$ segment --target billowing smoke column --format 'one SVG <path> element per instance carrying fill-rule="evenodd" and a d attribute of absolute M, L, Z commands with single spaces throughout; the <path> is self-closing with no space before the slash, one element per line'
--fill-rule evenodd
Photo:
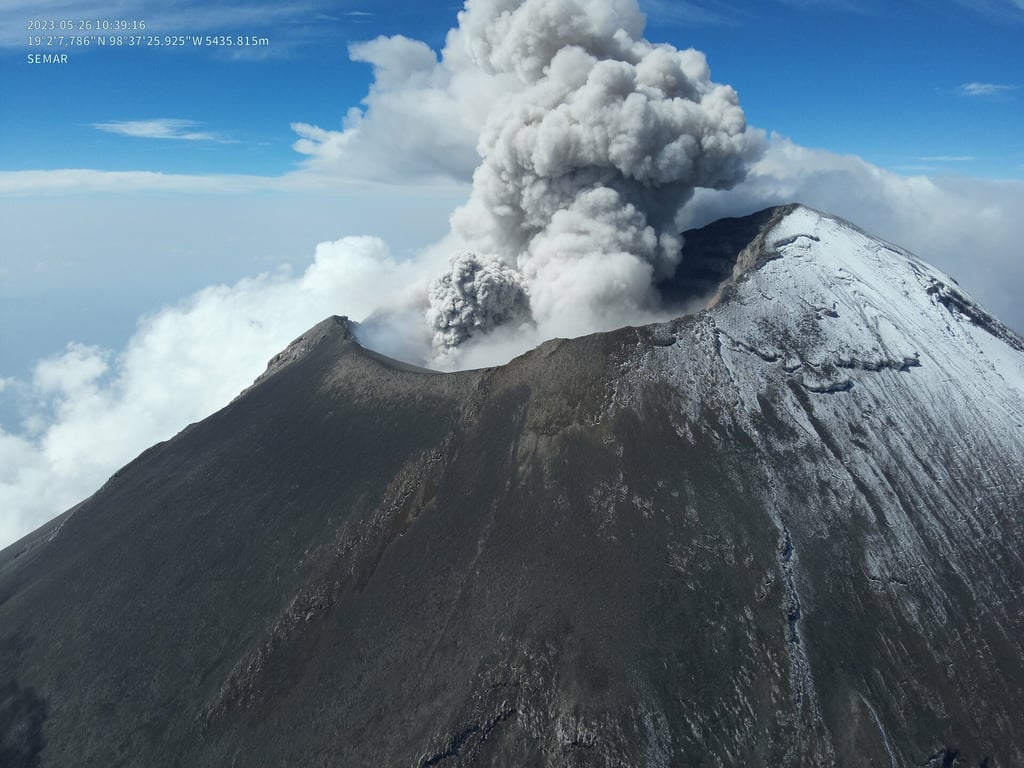
<path fill-rule="evenodd" d="M 426 316 L 434 332 L 434 347 L 440 350 L 451 350 L 475 334 L 488 332 L 511 321 L 524 322 L 529 316 L 527 298 L 519 276 L 514 269 L 495 256 L 480 256 L 470 253 L 465 253 L 451 260 L 451 271 L 431 281 L 429 289 L 430 307 Z"/>
<path fill-rule="evenodd" d="M 712 83 L 704 55 L 650 43 L 642 38 L 644 19 L 634 0 L 469 0 L 447 45 L 462 44 L 467 61 L 494 77 L 517 80 L 520 87 L 494 104 L 477 145 L 482 161 L 474 173 L 471 199 L 453 215 L 452 225 L 493 277 L 487 295 L 518 296 L 525 290 L 534 321 L 568 335 L 607 328 L 658 307 L 653 283 L 674 273 L 681 245 L 673 220 L 696 187 L 727 188 L 739 181 L 761 143 L 747 134 L 744 116 L 733 88 Z M 493 328 L 505 315 L 484 301 L 466 303 L 453 313 L 444 277 L 431 292 L 428 318 L 435 331 L 435 350 L 441 356 L 470 337 Z M 511 269 L 501 271 L 489 259 L 495 256 Z M 460 256 L 454 271 L 464 270 L 468 257 Z"/>

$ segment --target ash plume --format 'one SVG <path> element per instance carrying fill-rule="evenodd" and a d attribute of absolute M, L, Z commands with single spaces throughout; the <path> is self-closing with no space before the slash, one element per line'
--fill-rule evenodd
<path fill-rule="evenodd" d="M 492 272 L 495 258 L 509 267 L 502 279 L 521 284 L 529 295 L 532 318 L 540 328 L 567 335 L 602 329 L 626 322 L 638 313 L 657 311 L 658 297 L 652 284 L 673 274 L 682 247 L 675 221 L 680 209 L 698 187 L 727 189 L 743 178 L 747 164 L 760 153 L 761 137 L 749 133 L 734 89 L 713 83 L 703 53 L 650 43 L 642 37 L 644 19 L 634 0 L 468 0 L 445 49 L 446 58 L 480 70 L 496 82 L 512 83 L 487 113 L 477 147 L 482 161 L 474 173 L 470 200 L 451 217 L 454 231 Z M 431 289 L 428 316 L 435 330 L 434 347 L 439 357 L 503 321 L 484 303 L 461 305 L 457 320 L 447 308 L 448 291 Z"/>
<path fill-rule="evenodd" d="M 522 321 L 528 319 L 529 313 L 527 296 L 519 273 L 496 257 L 465 253 L 451 260 L 450 271 L 434 279 L 429 286 L 429 307 L 427 319 L 434 332 L 434 348 L 441 351 L 453 349 L 475 334 L 485 333 L 514 320 Z"/>

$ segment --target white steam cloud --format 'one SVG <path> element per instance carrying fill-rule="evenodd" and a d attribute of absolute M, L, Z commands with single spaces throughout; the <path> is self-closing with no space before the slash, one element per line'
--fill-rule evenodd
<path fill-rule="evenodd" d="M 94 492 L 110 474 L 153 443 L 169 437 L 192 421 L 200 420 L 231 400 L 264 369 L 269 358 L 304 330 L 343 307 L 356 318 L 374 310 L 380 285 L 413 284 L 420 265 L 395 261 L 383 241 L 370 237 L 352 237 L 318 245 L 311 265 L 299 276 L 283 272 L 245 279 L 233 285 L 207 287 L 180 304 L 143 319 L 125 349 L 118 354 L 97 347 L 71 343 L 62 354 L 38 363 L 29 382 L 3 380 L 5 397 L 9 387 L 24 403 L 25 420 L 18 435 L 0 428 L 0 548 Z"/>

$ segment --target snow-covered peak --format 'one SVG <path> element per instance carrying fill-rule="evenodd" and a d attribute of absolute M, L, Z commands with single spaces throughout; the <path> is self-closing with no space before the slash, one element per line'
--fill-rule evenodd
<path fill-rule="evenodd" d="M 968 382 L 985 380 L 989 391 L 984 396 L 996 401 L 1024 399 L 1024 344 L 1016 334 L 986 312 L 947 275 L 900 248 L 867 235 L 849 223 L 801 206 L 786 214 L 764 237 L 761 264 L 739 276 L 728 296 L 709 313 L 715 324 L 738 345 L 766 360 L 777 360 L 810 391 L 837 392 L 849 390 L 866 375 L 885 370 L 912 374 L 915 381 L 928 379 L 933 386 L 952 382 L 961 391 Z M 972 398 L 984 394 L 972 389 Z"/>
<path fill-rule="evenodd" d="M 1024 342 L 962 291 L 952 278 L 898 247 L 869 236 L 849 222 L 796 205 L 769 217 L 743 255 L 748 268 L 727 282 L 711 309 L 639 332 L 638 352 L 625 361 L 610 402 L 643 413 L 653 392 L 666 386 L 671 394 L 672 427 L 683 440 L 697 442 L 710 431 L 729 451 L 755 445 L 780 531 L 794 529 L 804 538 L 827 539 L 864 514 L 885 522 L 871 537 L 881 537 L 863 565 L 874 579 L 935 556 L 920 547 L 921 525 L 930 529 L 927 537 L 945 538 L 952 507 L 971 508 L 955 525 L 963 536 L 1004 514 L 1018 515 L 1024 497 Z M 837 488 L 851 500 L 846 511 L 830 497 L 814 498 L 819 488 Z M 785 488 L 780 485 L 779 466 L 787 466 Z M 975 565 L 962 559 L 958 565 L 972 571 Z"/>

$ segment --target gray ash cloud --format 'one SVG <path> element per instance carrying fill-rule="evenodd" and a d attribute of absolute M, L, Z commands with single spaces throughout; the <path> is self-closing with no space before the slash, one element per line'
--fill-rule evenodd
<path fill-rule="evenodd" d="M 453 227 L 475 253 L 499 258 L 522 277 L 534 321 L 568 334 L 603 328 L 656 308 L 659 298 L 651 285 L 675 271 L 681 244 L 675 221 L 679 211 L 697 187 L 728 188 L 743 178 L 747 164 L 760 152 L 760 137 L 748 133 L 735 90 L 712 82 L 704 56 L 699 52 L 650 43 L 642 37 L 644 18 L 633 0 L 547 2 L 543 0 L 469 0 L 447 47 L 461 46 L 463 66 L 475 67 L 509 86 L 509 96 L 494 101 L 477 144 L 482 161 L 474 173 L 471 199 L 453 215 Z M 473 330 L 443 333 L 435 321 L 435 346 L 442 352 L 495 325 L 488 307 L 479 305 L 485 316 L 462 315 L 463 328 Z M 440 313 L 432 290 L 430 317 Z"/>
<path fill-rule="evenodd" d="M 529 305 L 521 274 L 495 256 L 481 256 L 468 252 L 451 259 L 451 270 L 434 279 L 429 286 L 429 309 L 426 316 L 434 333 L 433 342 L 436 350 L 452 350 L 474 335 L 486 333 L 511 321 L 526 321 L 529 317 Z"/>

